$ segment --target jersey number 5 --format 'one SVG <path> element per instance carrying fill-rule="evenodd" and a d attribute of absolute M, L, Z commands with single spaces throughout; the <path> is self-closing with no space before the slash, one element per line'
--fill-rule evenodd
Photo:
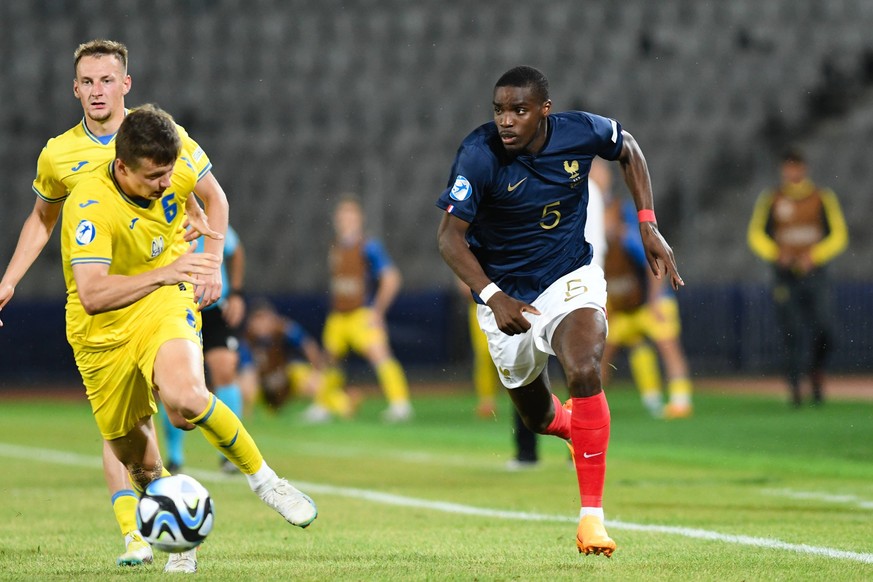
<path fill-rule="evenodd" d="M 171 193 L 161 198 L 161 200 L 164 211 L 165 217 L 168 223 L 171 223 L 177 214 L 178 206 L 175 200 L 175 193 Z"/>
<path fill-rule="evenodd" d="M 548 230 L 555 228 L 559 224 L 562 214 L 556 209 L 560 205 L 560 201 L 555 201 L 557 202 L 550 203 L 544 206 L 542 216 L 542 220 L 538 223 L 543 229 Z M 551 220 L 553 221 L 547 224 L 547 220 Z"/>

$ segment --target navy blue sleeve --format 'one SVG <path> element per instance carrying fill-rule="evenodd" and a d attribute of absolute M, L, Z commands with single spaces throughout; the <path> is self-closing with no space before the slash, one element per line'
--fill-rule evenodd
<path fill-rule="evenodd" d="M 613 119 L 590 113 L 584 113 L 591 128 L 597 155 L 607 160 L 616 160 L 619 156 L 621 152 L 623 144 L 622 129 L 620 124 Z"/>
<path fill-rule="evenodd" d="M 491 186 L 494 162 L 492 154 L 475 145 L 462 145 L 454 162 L 448 187 L 440 196 L 436 203 L 437 206 L 469 223 L 473 221 L 476 215 L 479 204 Z"/>

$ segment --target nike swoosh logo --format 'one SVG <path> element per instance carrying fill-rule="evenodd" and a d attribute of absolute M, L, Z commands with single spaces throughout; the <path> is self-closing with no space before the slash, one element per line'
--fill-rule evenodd
<path fill-rule="evenodd" d="M 594 453 L 590 454 L 586 452 L 583 453 L 583 458 L 587 458 L 586 459 L 598 456 L 603 454 L 603 452 Z"/>
<path fill-rule="evenodd" d="M 88 161 L 81 161 L 71 168 L 71 171 L 76 172 L 80 169 L 85 165 L 89 163 Z"/>
<path fill-rule="evenodd" d="M 129 227 L 132 231 L 133 229 L 135 224 L 139 219 L 140 218 L 135 218 L 131 220 Z"/>
<path fill-rule="evenodd" d="M 520 185 L 528 178 L 526 177 L 521 180 L 515 184 L 511 184 L 507 186 L 507 191 L 510 192 L 514 191 Z"/>
<path fill-rule="evenodd" d="M 98 201 L 89 199 L 88 201 L 81 203 L 78 205 L 80 208 L 84 208 L 93 204 L 98 204 Z"/>

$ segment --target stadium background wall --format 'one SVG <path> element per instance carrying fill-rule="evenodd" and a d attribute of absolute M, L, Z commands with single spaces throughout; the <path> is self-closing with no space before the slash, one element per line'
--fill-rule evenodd
<path fill-rule="evenodd" d="M 550 77 L 555 110 L 582 108 L 618 119 L 640 142 L 650 165 L 661 228 L 675 248 L 688 288 L 680 294 L 687 347 L 696 372 L 766 372 L 773 363 L 775 336 L 764 288 L 768 270 L 746 249 L 745 227 L 757 193 L 775 181 L 778 155 L 788 143 L 805 149 L 814 180 L 834 188 L 842 200 L 850 231 L 850 250 L 834 262 L 841 334 L 833 362 L 836 370 L 870 370 L 870 286 L 873 281 L 873 231 L 866 224 L 873 211 L 873 165 L 868 163 L 873 124 L 873 3 L 863 0 L 734 0 L 730 2 L 674 0 L 484 2 L 379 0 L 307 2 L 303 0 L 121 0 L 115 1 L 10 0 L 0 3 L 0 82 L 4 88 L 0 120 L 0 171 L 4 186 L 0 211 L 0 264 L 6 264 L 34 197 L 30 189 L 38 153 L 48 138 L 69 129 L 82 114 L 71 92 L 73 50 L 80 42 L 100 36 L 121 40 L 130 47 L 133 88 L 127 105 L 155 102 L 174 114 L 210 155 L 215 174 L 229 194 L 232 220 L 247 247 L 249 293 L 276 297 L 319 334 L 331 210 L 340 193 L 352 190 L 363 198 L 371 231 L 382 238 L 405 278 L 404 293 L 390 315 L 398 355 L 410 364 L 434 365 L 466 358 L 462 319 L 449 271 L 437 256 L 435 234 L 439 213 L 432 204 L 448 180 L 449 167 L 462 136 L 490 117 L 490 94 L 497 75 L 519 63 L 537 66 Z M 58 238 L 56 234 L 2 314 L 7 327 L 0 332 L 0 379 L 72 371 L 68 347 L 63 341 Z"/>

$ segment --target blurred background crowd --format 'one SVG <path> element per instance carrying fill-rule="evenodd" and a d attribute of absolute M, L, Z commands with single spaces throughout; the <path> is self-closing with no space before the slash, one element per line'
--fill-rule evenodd
<path fill-rule="evenodd" d="M 127 106 L 153 101 L 171 113 L 206 150 L 230 201 L 232 223 L 246 245 L 247 295 L 267 297 L 314 333 L 321 329 L 328 309 L 328 262 L 332 210 L 343 193 L 354 192 L 362 200 L 369 230 L 383 241 L 403 277 L 404 286 L 388 317 L 393 347 L 413 379 L 470 359 L 463 300 L 435 247 L 439 213 L 433 202 L 449 181 L 448 171 L 460 141 L 471 129 L 491 119 L 491 92 L 497 76 L 517 63 L 542 69 L 552 83 L 553 110 L 583 109 L 619 120 L 638 139 L 649 162 L 661 230 L 673 245 L 686 286 L 679 294 L 687 355 L 696 374 L 762 374 L 776 371 L 780 344 L 768 291 L 769 271 L 746 245 L 746 230 L 758 193 L 778 184 L 780 157 L 788 146 L 804 151 L 812 179 L 836 191 L 846 215 L 849 249 L 833 262 L 836 341 L 831 369 L 849 374 L 873 371 L 873 351 L 868 349 L 873 308 L 873 236 L 864 219 L 873 211 L 873 170 L 867 147 L 873 131 L 873 4 L 864 0 L 672 0 L 487 2 L 375 0 L 348 1 L 212 0 L 10 0 L 0 3 L 0 82 L 4 88 L 0 118 L 0 173 L 4 176 L 0 220 L 0 263 L 7 263 L 34 197 L 30 187 L 39 153 L 46 141 L 81 119 L 81 107 L 72 95 L 73 51 L 79 43 L 99 36 L 122 41 L 130 48 L 133 85 Z M 2 312 L 6 326 L 0 334 L 0 382 L 75 378 L 71 354 L 63 335 L 63 291 L 57 235 Z M 463 369 L 446 380 L 467 379 Z"/>

